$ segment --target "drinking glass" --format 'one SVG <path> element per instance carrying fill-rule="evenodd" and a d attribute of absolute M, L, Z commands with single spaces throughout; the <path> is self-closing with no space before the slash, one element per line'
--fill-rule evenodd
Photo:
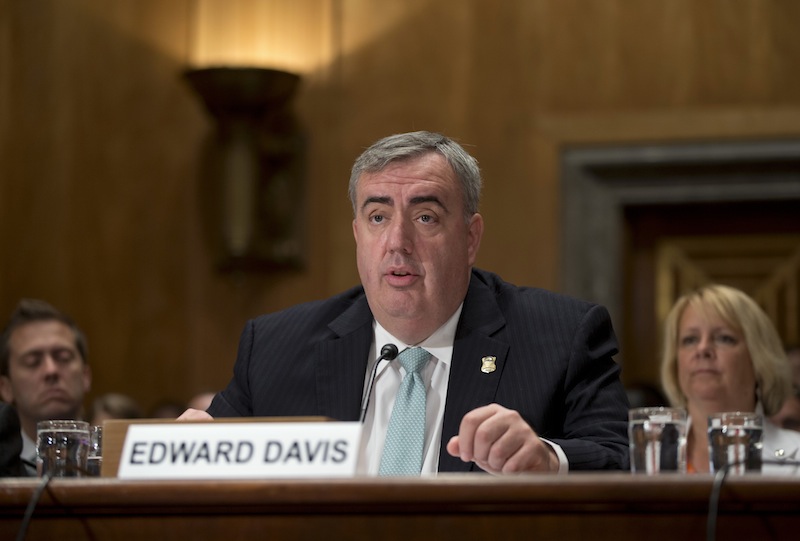
<path fill-rule="evenodd" d="M 90 426 L 90 444 L 88 456 L 87 469 L 89 475 L 95 477 L 100 477 L 102 465 L 102 446 L 103 426 Z"/>
<path fill-rule="evenodd" d="M 89 424 L 83 421 L 69 420 L 46 420 L 37 423 L 37 470 L 40 477 L 48 473 L 53 477 L 81 477 L 85 475 L 90 444 Z"/>
<path fill-rule="evenodd" d="M 643 407 L 629 410 L 629 423 L 628 428 L 630 452 L 631 473 L 638 474 L 686 473 L 686 443 L 687 415 L 685 410 L 681 408 L 657 407 Z"/>
<path fill-rule="evenodd" d="M 708 428 L 710 469 L 712 473 L 727 467 L 732 474 L 739 474 L 760 472 L 762 464 L 762 451 L 763 423 L 761 415 L 755 413 L 735 411 L 737 412 L 721 412 L 710 415 L 708 419 Z"/>

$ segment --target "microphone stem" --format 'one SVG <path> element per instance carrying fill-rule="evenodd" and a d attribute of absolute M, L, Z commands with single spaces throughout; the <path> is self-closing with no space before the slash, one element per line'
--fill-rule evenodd
<path fill-rule="evenodd" d="M 366 393 L 363 399 L 363 404 L 361 410 L 359 422 L 363 424 L 365 418 L 378 368 L 381 362 L 385 360 L 390 361 L 397 357 L 398 352 L 397 347 L 392 344 L 386 344 L 381 350 L 381 354 L 376 361 L 370 376 Z"/>

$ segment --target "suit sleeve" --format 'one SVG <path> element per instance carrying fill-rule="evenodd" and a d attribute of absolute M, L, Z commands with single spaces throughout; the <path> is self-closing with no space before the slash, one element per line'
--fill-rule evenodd
<path fill-rule="evenodd" d="M 570 470 L 629 469 L 629 457 L 627 427 L 628 400 L 619 376 L 620 368 L 612 357 L 617 351 L 617 343 L 607 309 L 594 304 L 585 314 L 577 330 L 572 344 L 565 384 L 565 414 L 563 431 L 564 439 L 552 438 L 553 442 L 561 446 L 568 458 Z"/>
<path fill-rule="evenodd" d="M 215 396 L 207 411 L 212 417 L 247 417 L 253 415 L 253 405 L 250 391 L 249 370 L 252 354 L 254 339 L 254 321 L 250 320 L 246 325 L 241 335 L 235 364 L 233 377 L 226 388 Z"/>

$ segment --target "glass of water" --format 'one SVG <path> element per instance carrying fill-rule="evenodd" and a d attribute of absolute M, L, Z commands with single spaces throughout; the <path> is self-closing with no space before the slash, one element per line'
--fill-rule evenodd
<path fill-rule="evenodd" d="M 40 477 L 49 473 L 52 477 L 81 477 L 85 475 L 90 444 L 89 424 L 83 421 L 71 420 L 46 420 L 37 423 L 37 469 Z"/>
<path fill-rule="evenodd" d="M 637 474 L 686 473 L 686 446 L 687 412 L 681 408 L 657 407 L 633 408 L 629 412 L 629 422 L 628 429 L 630 452 L 631 472 Z"/>
<path fill-rule="evenodd" d="M 710 415 L 708 421 L 710 471 L 713 473 L 727 467 L 730 474 L 741 474 L 761 471 L 762 461 L 762 450 L 763 424 L 761 415 L 750 412 L 722 412 Z"/>
<path fill-rule="evenodd" d="M 101 475 L 102 459 L 102 444 L 103 426 L 90 426 L 90 446 L 88 456 L 87 471 L 90 476 L 97 477 Z"/>

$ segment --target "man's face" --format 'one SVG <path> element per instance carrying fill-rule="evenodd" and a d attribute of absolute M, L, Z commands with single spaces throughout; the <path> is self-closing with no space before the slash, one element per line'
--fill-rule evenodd
<path fill-rule="evenodd" d="M 464 299 L 470 278 L 470 270 L 475 261 L 483 230 L 482 216 L 474 214 L 468 223 L 465 219 L 464 200 L 460 184 L 445 158 L 437 153 L 431 152 L 419 157 L 392 163 L 380 172 L 363 174 L 359 180 L 356 192 L 356 214 L 353 227 L 357 248 L 358 271 L 374 316 L 390 333 L 411 344 L 417 343 L 429 336 L 449 318 Z"/>
<path fill-rule="evenodd" d="M 23 423 L 49 419 L 75 419 L 80 413 L 84 394 L 90 389 L 91 371 L 78 352 L 74 333 L 66 324 L 56 321 L 35 321 L 18 327 L 11 333 L 10 342 L 9 375 L 0 377 L 0 390 L 3 400 L 15 404 Z"/>
<path fill-rule="evenodd" d="M 796 431 L 800 431 L 800 348 L 796 348 L 787 353 L 787 358 L 792 369 L 792 383 L 793 393 L 787 401 L 783 404 L 782 408 L 776 415 L 772 417 L 772 421 L 779 426 Z"/>
<path fill-rule="evenodd" d="M 800 396 L 793 394 L 783 405 L 781 409 L 776 415 L 771 418 L 772 422 L 783 428 L 798 431 L 800 431 Z"/>

